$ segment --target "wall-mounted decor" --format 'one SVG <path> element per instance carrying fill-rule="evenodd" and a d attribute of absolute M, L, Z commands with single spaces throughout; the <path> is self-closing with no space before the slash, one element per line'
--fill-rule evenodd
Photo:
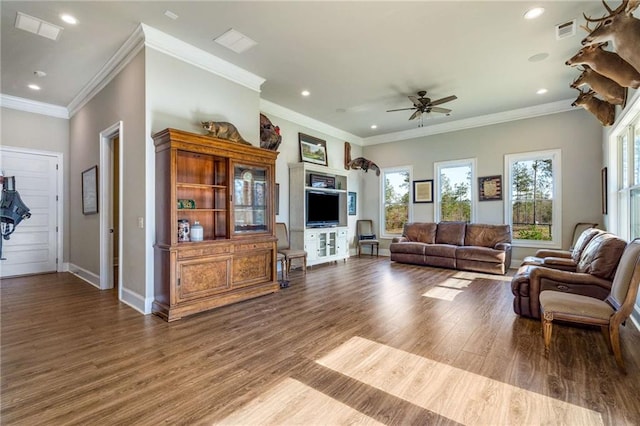
<path fill-rule="evenodd" d="M 479 201 L 485 201 L 502 200 L 502 182 L 501 175 L 493 175 L 495 176 L 478 177 L 479 195 Z"/>
<path fill-rule="evenodd" d="M 98 213 L 98 183 L 97 176 L 98 166 L 96 165 L 82 172 L 82 207 L 84 215 L 94 214 Z"/>
<path fill-rule="evenodd" d="M 433 203 L 433 180 L 431 179 L 429 180 L 421 180 L 413 182 L 413 203 Z"/>
<path fill-rule="evenodd" d="M 608 214 L 608 187 L 607 189 L 608 174 L 607 167 L 603 167 L 601 171 L 601 187 L 602 185 L 601 192 L 602 214 Z"/>
<path fill-rule="evenodd" d="M 348 215 L 352 216 L 357 214 L 357 193 L 355 192 L 348 192 L 348 197 L 347 201 L 348 207 Z"/>
<path fill-rule="evenodd" d="M 323 175 L 314 174 L 310 174 L 309 179 L 310 179 L 309 186 L 316 188 L 326 188 L 335 189 L 335 177 Z"/>
<path fill-rule="evenodd" d="M 279 183 L 276 183 L 275 186 L 275 208 L 274 206 L 275 211 L 275 215 L 279 215 L 279 201 L 280 187 Z"/>
<path fill-rule="evenodd" d="M 299 132 L 300 157 L 301 161 L 327 166 L 327 156 L 326 141 Z"/>

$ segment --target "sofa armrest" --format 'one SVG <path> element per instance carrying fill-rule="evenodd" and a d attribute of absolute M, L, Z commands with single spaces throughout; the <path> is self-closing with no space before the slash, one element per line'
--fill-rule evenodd
<path fill-rule="evenodd" d="M 406 242 L 410 241 L 405 237 L 393 237 L 392 239 L 392 243 L 397 243 Z"/>
<path fill-rule="evenodd" d="M 566 271 L 575 272 L 577 265 L 575 261 L 571 258 L 557 257 L 546 257 L 542 259 L 541 267 L 542 266 L 554 269 L 558 269 Z"/>
<path fill-rule="evenodd" d="M 571 251 L 561 250 L 541 249 L 536 252 L 535 257 L 544 258 L 548 257 L 565 258 L 572 258 L 572 253 Z"/>
<path fill-rule="evenodd" d="M 512 247 L 511 243 L 506 243 L 502 242 L 504 243 L 499 243 L 495 245 L 494 249 L 499 250 L 501 250 L 505 252 L 505 273 L 510 268 L 512 252 Z"/>
<path fill-rule="evenodd" d="M 594 286 L 609 291 L 611 287 L 612 282 L 587 273 L 580 273 L 548 268 L 538 266 L 529 268 L 529 273 L 530 283 L 532 288 L 540 288 L 541 281 L 545 279 L 555 283 L 572 285 L 589 286 Z"/>

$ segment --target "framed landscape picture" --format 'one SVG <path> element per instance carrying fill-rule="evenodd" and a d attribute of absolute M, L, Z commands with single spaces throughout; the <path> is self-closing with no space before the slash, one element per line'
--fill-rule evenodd
<path fill-rule="evenodd" d="M 326 141 L 299 132 L 299 137 L 300 155 L 301 161 L 327 166 L 327 156 Z"/>
<path fill-rule="evenodd" d="M 355 192 L 348 192 L 348 203 L 347 201 L 348 207 L 348 215 L 356 215 L 357 213 L 357 193 Z"/>
<path fill-rule="evenodd" d="M 433 180 L 431 179 L 429 180 L 419 180 L 413 182 L 413 203 L 433 203 Z"/>

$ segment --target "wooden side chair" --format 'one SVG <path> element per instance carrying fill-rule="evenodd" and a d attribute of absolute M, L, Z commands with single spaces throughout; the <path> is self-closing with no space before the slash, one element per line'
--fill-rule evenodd
<path fill-rule="evenodd" d="M 374 248 L 375 246 L 376 256 L 377 257 L 379 253 L 379 242 L 374 232 L 373 227 L 373 221 L 369 219 L 356 220 L 356 232 L 357 240 L 358 258 L 361 255 L 362 247 L 366 246 L 370 247 L 370 253 L 372 257 Z"/>
<path fill-rule="evenodd" d="M 278 222 L 276 225 L 276 236 L 278 240 L 277 245 L 277 252 L 285 256 L 287 278 L 291 268 L 291 261 L 295 259 L 302 259 L 302 265 L 303 271 L 306 275 L 307 253 L 305 250 L 299 250 L 291 249 L 288 231 L 285 223 Z"/>
<path fill-rule="evenodd" d="M 551 290 L 542 291 L 539 296 L 541 313 L 543 320 L 543 332 L 545 348 L 545 355 L 548 356 L 551 342 L 552 330 L 552 324 L 554 320 L 600 326 L 603 333 L 620 369 L 626 373 L 621 352 L 619 338 L 619 328 L 627 319 L 631 313 L 637 296 L 640 283 L 640 238 L 637 238 L 627 245 L 620 260 L 613 280 L 610 294 L 604 301 L 591 297 Z"/>

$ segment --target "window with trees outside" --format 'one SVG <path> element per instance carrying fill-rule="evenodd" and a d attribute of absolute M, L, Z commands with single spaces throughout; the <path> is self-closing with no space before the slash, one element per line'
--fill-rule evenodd
<path fill-rule="evenodd" d="M 505 156 L 506 184 L 505 218 L 512 228 L 513 239 L 515 244 L 528 245 L 528 242 L 535 241 L 535 246 L 557 246 L 561 245 L 560 201 L 561 177 L 560 173 L 561 157 L 560 150 L 545 151 L 517 154 L 510 154 Z"/>
<path fill-rule="evenodd" d="M 632 119 L 630 124 L 624 127 L 621 132 L 617 137 L 617 148 L 618 156 L 617 165 L 619 176 L 611 176 L 617 183 L 617 197 L 616 197 L 618 216 L 619 235 L 631 240 L 640 237 L 640 114 Z"/>
<path fill-rule="evenodd" d="M 435 162 L 436 190 L 436 221 L 457 221 L 472 222 L 475 218 L 475 159 L 466 159 L 453 161 L 439 162 Z"/>
<path fill-rule="evenodd" d="M 388 169 L 383 169 L 382 174 L 381 197 L 383 201 L 381 214 L 383 226 L 382 235 L 401 235 L 405 223 L 411 220 L 412 215 L 410 201 L 411 166 Z"/>

